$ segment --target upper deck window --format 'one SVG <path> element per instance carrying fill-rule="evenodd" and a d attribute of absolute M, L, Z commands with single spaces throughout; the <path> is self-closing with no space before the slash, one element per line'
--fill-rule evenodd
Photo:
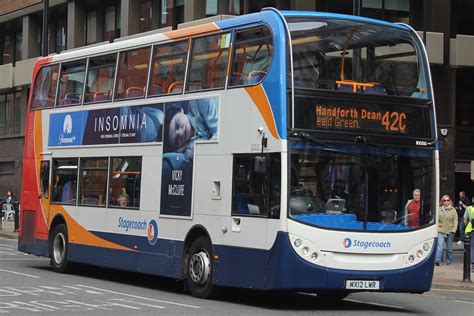
<path fill-rule="evenodd" d="M 89 62 L 84 102 L 97 102 L 110 101 L 112 93 L 115 73 L 116 59 L 117 54 L 112 54 L 110 55 L 102 56 L 89 59 Z"/>
<path fill-rule="evenodd" d="M 142 98 L 145 96 L 151 48 L 150 47 L 146 47 L 123 52 L 120 53 L 116 89 L 114 99 L 121 99 Z"/>
<path fill-rule="evenodd" d="M 193 39 L 192 49 L 192 53 L 188 75 L 186 91 L 196 91 L 210 89 L 224 88 L 225 83 L 230 41 L 230 33 L 225 33 Z"/>
<path fill-rule="evenodd" d="M 40 109 L 49 108 L 53 107 L 54 103 L 57 85 L 58 75 L 59 69 L 59 65 L 55 65 L 51 66 L 48 66 L 41 68 L 37 75 L 34 83 L 33 94 L 32 100 L 31 109 Z"/>
<path fill-rule="evenodd" d="M 251 85 L 260 82 L 265 76 L 271 64 L 273 52 L 273 46 L 272 35 L 269 29 L 265 27 L 260 27 L 248 30 L 235 32 L 235 41 L 231 75 L 229 80 L 229 86 Z"/>
<path fill-rule="evenodd" d="M 152 76 L 150 81 L 149 96 L 155 96 L 165 94 L 178 93 L 182 93 L 184 79 L 186 67 L 188 48 L 188 41 L 184 41 L 162 45 L 155 47 L 154 52 L 152 66 Z"/>
<path fill-rule="evenodd" d="M 57 105 L 72 105 L 81 103 L 84 85 L 86 62 L 85 58 L 84 60 L 80 60 L 62 64 L 61 69 L 61 76 L 59 84 L 59 90 L 58 94 Z"/>
<path fill-rule="evenodd" d="M 420 56 L 421 49 L 413 34 L 400 28 L 388 26 L 348 20 L 299 17 L 288 17 L 293 50 L 294 84 L 295 88 L 336 90 L 351 93 L 377 94 L 428 99 L 428 88 L 425 76 L 425 68 Z"/>

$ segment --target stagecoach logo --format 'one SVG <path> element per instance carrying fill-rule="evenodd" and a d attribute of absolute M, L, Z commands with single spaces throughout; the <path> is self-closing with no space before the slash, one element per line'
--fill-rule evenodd
<path fill-rule="evenodd" d="M 74 135 L 69 135 L 72 133 L 73 125 L 73 121 L 71 115 L 67 114 L 64 119 L 63 126 L 63 131 L 59 136 L 59 145 L 66 144 L 72 144 L 76 141 L 76 136 Z"/>
<path fill-rule="evenodd" d="M 151 245 L 155 245 L 157 241 L 158 237 L 158 226 L 155 220 L 151 220 L 148 225 L 147 233 L 147 237 L 150 244 Z"/>
<path fill-rule="evenodd" d="M 391 243 L 387 241 L 366 241 L 360 240 L 354 239 L 356 240 L 352 240 L 349 238 L 345 238 L 343 241 L 343 245 L 346 249 L 352 246 L 354 248 L 361 248 L 365 250 L 365 249 L 372 248 L 389 248 L 391 247 Z"/>
<path fill-rule="evenodd" d="M 349 248 L 351 246 L 352 242 L 353 241 L 349 238 L 345 238 L 343 241 L 343 245 L 345 248 Z"/>

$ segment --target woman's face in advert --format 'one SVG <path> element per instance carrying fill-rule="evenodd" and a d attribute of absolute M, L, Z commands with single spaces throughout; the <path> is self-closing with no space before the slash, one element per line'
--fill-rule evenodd
<path fill-rule="evenodd" d="M 179 112 L 170 120 L 169 139 L 170 143 L 176 151 L 180 151 L 182 148 L 192 136 L 192 129 L 190 121 L 186 115 L 182 112 Z"/>

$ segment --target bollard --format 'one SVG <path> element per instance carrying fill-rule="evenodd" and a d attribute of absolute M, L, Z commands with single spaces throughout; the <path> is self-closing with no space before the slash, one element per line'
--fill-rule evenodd
<path fill-rule="evenodd" d="M 471 283 L 471 261 L 470 246 L 471 238 L 470 234 L 466 234 L 464 240 L 464 254 L 463 275 L 463 281 L 461 282 Z"/>
<path fill-rule="evenodd" d="M 19 223 L 19 204 L 18 202 L 14 202 L 14 232 L 16 232 L 18 231 Z"/>

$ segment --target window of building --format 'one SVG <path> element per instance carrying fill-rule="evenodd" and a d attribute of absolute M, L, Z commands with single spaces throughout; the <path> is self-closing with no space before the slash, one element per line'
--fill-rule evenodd
<path fill-rule="evenodd" d="M 2 64 L 6 64 L 14 62 L 13 61 L 11 49 L 11 42 L 10 35 L 5 35 L 4 37 L 3 35 L 2 46 Z"/>
<path fill-rule="evenodd" d="M 111 55 L 102 56 L 89 59 L 89 62 L 84 102 L 103 102 L 111 100 L 114 80 L 117 54 L 109 54 Z"/>
<path fill-rule="evenodd" d="M 254 84 L 262 80 L 265 76 L 271 64 L 273 52 L 273 44 L 271 32 L 265 26 L 253 29 L 241 31 L 235 33 L 235 41 L 231 75 L 229 85 L 234 86 Z"/>
<path fill-rule="evenodd" d="M 16 32 L 15 37 L 15 62 L 23 60 L 22 59 L 22 31 L 18 31 L 20 32 Z"/>
<path fill-rule="evenodd" d="M 61 65 L 61 76 L 59 84 L 59 90 L 58 94 L 57 105 L 72 105 L 81 103 L 84 84 L 85 74 L 86 60 L 80 60 L 67 63 Z"/>
<path fill-rule="evenodd" d="M 118 72 L 115 95 L 115 99 L 143 98 L 145 95 L 148 73 L 150 53 L 151 51 L 150 47 L 137 49 L 123 52 L 120 52 Z"/>
<path fill-rule="evenodd" d="M 0 136 L 12 136 L 21 134 L 21 123 L 20 119 L 22 103 L 21 92 L 12 92 L 10 93 L 0 94 Z"/>
<path fill-rule="evenodd" d="M 88 11 L 86 14 L 85 33 L 85 44 L 87 45 L 92 44 L 97 42 L 97 12 L 95 11 Z"/>
<path fill-rule="evenodd" d="M 10 175 L 14 174 L 14 168 L 15 164 L 14 161 L 0 161 L 0 175 Z"/>
<path fill-rule="evenodd" d="M 152 1 L 150 0 L 141 0 L 140 3 L 140 15 L 139 28 L 139 32 L 143 32 L 150 31 L 152 28 L 152 17 L 153 19 L 152 10 L 153 10 L 152 5 Z"/>
<path fill-rule="evenodd" d="M 218 1 L 216 0 L 206 0 L 205 9 L 206 18 L 207 17 L 213 16 L 217 15 L 217 11 Z"/>
<path fill-rule="evenodd" d="M 61 20 L 57 22 L 56 33 L 56 46 L 55 50 L 58 54 L 62 51 L 66 50 L 67 41 L 66 43 L 67 25 L 66 20 Z"/>
<path fill-rule="evenodd" d="M 175 93 L 181 93 L 182 91 L 186 67 L 188 47 L 188 41 L 182 41 L 158 46 L 154 48 L 154 51 L 152 67 L 152 77 L 150 83 L 149 95 L 152 96 Z"/>
<path fill-rule="evenodd" d="M 52 202 L 55 203 L 75 205 L 76 204 L 77 186 L 78 164 L 78 158 L 66 158 L 64 159 L 57 159 L 53 160 L 53 173 Z"/>
<path fill-rule="evenodd" d="M 31 109 L 41 109 L 53 107 L 56 93 L 57 83 L 58 77 L 59 65 L 55 65 L 51 66 L 47 66 L 40 69 L 38 73 L 35 80 L 34 84 L 32 100 Z"/>
<path fill-rule="evenodd" d="M 233 201 L 232 214 L 242 216 L 242 215 L 255 216 L 268 216 L 274 218 L 278 217 L 280 212 L 280 191 L 281 173 L 280 169 L 281 165 L 279 154 L 262 155 L 234 155 L 233 182 Z"/>
<path fill-rule="evenodd" d="M 105 8 L 104 13 L 104 40 L 107 41 L 113 41 L 115 38 L 120 37 L 120 21 L 118 20 L 120 17 L 120 6 L 109 6 Z"/>
<path fill-rule="evenodd" d="M 230 44 L 230 33 L 226 33 L 193 39 L 192 50 L 192 54 L 190 64 L 186 89 L 188 91 L 197 91 L 201 90 L 223 88 L 225 84 L 229 48 Z"/>
<path fill-rule="evenodd" d="M 251 1 L 248 1 L 248 13 L 259 12 L 264 8 L 267 7 L 274 7 L 278 6 L 278 1 L 272 0 L 255 0 Z"/>
<path fill-rule="evenodd" d="M 41 161 L 40 176 L 41 191 L 44 198 L 48 198 L 49 197 L 49 193 L 50 173 L 50 162 L 48 161 Z"/>
<path fill-rule="evenodd" d="M 109 206 L 113 207 L 134 208 L 139 208 L 140 202 L 140 191 L 142 167 L 142 157 L 112 157 L 111 160 L 110 187 Z"/>
<path fill-rule="evenodd" d="M 96 206 L 101 206 L 105 207 L 107 187 L 108 159 L 106 158 L 81 158 L 80 162 L 81 166 L 80 172 L 79 189 L 79 194 L 80 198 L 79 203 L 81 205 Z"/>
<path fill-rule="evenodd" d="M 6 135 L 7 125 L 7 108 L 6 97 L 4 94 L 0 94 L 0 135 L 2 136 Z"/>
<path fill-rule="evenodd" d="M 228 14 L 233 15 L 243 15 L 244 13 L 243 8 L 244 10 L 244 0 L 229 0 L 228 3 L 228 11 L 227 9 Z"/>
<path fill-rule="evenodd" d="M 317 0 L 316 3 L 316 11 L 329 12 L 345 14 L 354 14 L 354 1 L 350 0 Z"/>
<path fill-rule="evenodd" d="M 409 24 L 410 8 L 410 0 L 361 0 L 361 15 L 367 17 L 384 20 L 392 22 L 401 22 Z"/>

